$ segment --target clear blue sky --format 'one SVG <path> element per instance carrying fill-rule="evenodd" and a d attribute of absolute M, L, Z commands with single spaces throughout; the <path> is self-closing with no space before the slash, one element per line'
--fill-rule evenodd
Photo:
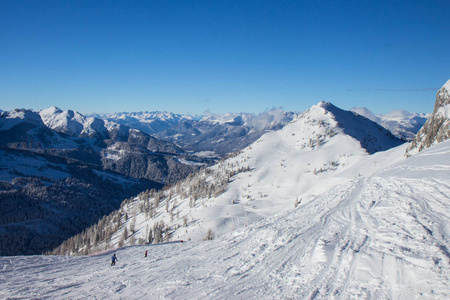
<path fill-rule="evenodd" d="M 40 1 L 0 0 L 0 109 L 31 108 L 36 110 L 54 106 L 83 112 L 103 112 L 168 110 L 177 113 L 203 113 L 206 109 L 216 113 L 233 112 L 259 112 L 275 107 L 301 112 L 322 100 L 331 102 L 341 108 L 364 107 L 381 114 L 400 109 L 415 112 L 432 112 L 437 90 L 450 78 L 450 0 L 413 1 L 266 1 L 262 0 L 252 1 L 147 1 L 44 0 Z"/>

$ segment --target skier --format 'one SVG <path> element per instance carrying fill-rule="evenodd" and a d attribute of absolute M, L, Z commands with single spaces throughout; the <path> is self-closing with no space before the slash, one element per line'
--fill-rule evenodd
<path fill-rule="evenodd" d="M 115 254 L 113 254 L 113 256 L 111 257 L 112 263 L 111 261 L 111 266 L 114 266 L 117 259 Z"/>
<path fill-rule="evenodd" d="M 145 257 L 147 257 L 148 250 L 146 250 L 145 253 Z"/>

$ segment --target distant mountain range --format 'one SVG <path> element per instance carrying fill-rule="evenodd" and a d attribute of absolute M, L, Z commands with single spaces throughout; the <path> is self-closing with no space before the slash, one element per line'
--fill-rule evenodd
<path fill-rule="evenodd" d="M 424 124 L 429 116 L 429 114 L 421 113 L 423 114 L 412 113 L 405 111 L 397 110 L 399 111 L 393 111 L 386 115 L 376 115 L 372 113 L 369 109 L 365 108 L 359 108 L 355 107 L 350 110 L 355 112 L 379 124 L 390 131 L 396 136 L 407 141 L 411 141 L 415 136 L 416 134 Z"/>
<path fill-rule="evenodd" d="M 0 114 L 0 255 L 27 254 L 41 253 L 51 249 L 69 237 L 81 231 L 118 207 L 123 200 L 147 189 L 160 189 L 163 185 L 177 182 L 202 166 L 208 164 L 207 160 L 193 156 L 172 143 L 160 140 L 142 132 L 116 123 L 82 115 L 74 111 L 64 111 L 54 107 L 38 112 L 18 109 Z"/>
<path fill-rule="evenodd" d="M 183 178 L 198 166 L 207 162 L 203 159 L 196 157 L 172 143 L 158 139 L 138 130 L 113 122 L 92 117 L 86 117 L 75 111 L 63 111 L 54 107 L 37 112 L 26 110 L 17 110 L 9 112 L 3 112 L 0 116 L 0 146 L 15 149 L 22 149 L 76 159 L 86 163 L 90 163 L 100 166 L 105 169 L 136 178 L 143 178 L 167 184 L 173 183 Z"/>
<path fill-rule="evenodd" d="M 102 119 L 112 121 L 116 123 L 137 129 L 147 134 L 152 135 L 168 129 L 171 127 L 175 126 L 184 121 L 196 120 L 198 117 L 187 115 L 182 115 L 169 112 L 162 112 L 158 111 L 150 112 L 134 112 L 108 113 L 110 114 L 100 113 L 93 114 L 90 116 Z"/>
<path fill-rule="evenodd" d="M 294 118 L 295 114 L 291 112 L 287 112 L 280 110 L 271 110 L 259 114 L 243 113 L 230 113 L 221 115 L 215 114 L 209 114 L 202 116 L 181 115 L 168 112 L 147 112 L 104 114 L 96 114 L 96 116 L 137 129 L 164 140 L 175 143 L 184 149 L 195 153 L 202 152 L 221 157 L 233 152 L 241 150 L 256 140 L 267 131 L 280 129 L 290 122 Z"/>
<path fill-rule="evenodd" d="M 244 113 L 212 114 L 201 116 L 182 115 L 165 112 L 142 112 L 107 114 L 96 114 L 95 116 L 140 130 L 161 139 L 175 143 L 184 149 L 195 153 L 205 152 L 222 157 L 229 153 L 243 149 L 255 141 L 268 131 L 281 129 L 292 121 L 299 114 L 292 112 L 287 112 L 279 109 L 267 111 L 259 114 Z M 397 137 L 406 141 L 411 141 L 427 119 L 428 114 L 418 114 L 405 111 L 394 111 L 387 115 L 376 115 L 366 108 L 352 108 L 353 111 L 377 123 L 390 131 Z"/>

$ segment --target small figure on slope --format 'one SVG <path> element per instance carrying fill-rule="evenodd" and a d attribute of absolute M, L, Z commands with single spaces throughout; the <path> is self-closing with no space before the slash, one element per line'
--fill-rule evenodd
<path fill-rule="evenodd" d="M 145 252 L 145 257 L 147 257 L 148 251 L 147 249 Z"/>
<path fill-rule="evenodd" d="M 116 261 L 117 260 L 118 260 L 115 254 L 113 254 L 112 258 L 111 256 L 112 263 L 111 261 L 111 266 L 114 266 Z"/>

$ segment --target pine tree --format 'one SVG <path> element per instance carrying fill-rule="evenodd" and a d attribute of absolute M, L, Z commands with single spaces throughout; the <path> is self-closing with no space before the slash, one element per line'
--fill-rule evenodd
<path fill-rule="evenodd" d="M 126 226 L 125 225 L 124 230 L 122 236 L 123 240 L 125 241 L 128 237 L 128 231 Z"/>
<path fill-rule="evenodd" d="M 150 245 L 153 241 L 153 234 L 152 229 L 149 230 L 148 239 L 148 243 L 150 243 Z"/>
<path fill-rule="evenodd" d="M 133 217 L 130 223 L 130 230 L 131 234 L 134 234 L 135 232 L 135 225 L 136 219 Z"/>

